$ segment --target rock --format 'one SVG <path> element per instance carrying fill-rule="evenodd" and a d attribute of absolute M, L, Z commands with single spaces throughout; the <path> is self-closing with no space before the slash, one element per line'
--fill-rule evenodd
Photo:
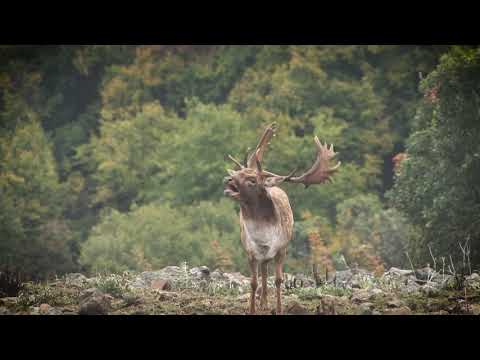
<path fill-rule="evenodd" d="M 421 288 L 421 292 L 427 296 L 428 297 L 434 297 L 439 295 L 439 289 L 434 286 L 430 285 L 431 284 L 427 284 L 422 287 Z"/>
<path fill-rule="evenodd" d="M 351 298 L 351 302 L 355 304 L 359 304 L 363 302 L 367 302 L 372 296 L 372 295 L 368 290 L 364 289 L 358 289 L 360 290 L 354 289 L 354 293 L 353 293 Z"/>
<path fill-rule="evenodd" d="M 405 270 L 393 267 L 392 267 L 383 275 L 386 276 L 398 276 L 402 277 L 409 276 L 413 276 L 414 274 L 413 270 Z"/>
<path fill-rule="evenodd" d="M 250 279 L 244 276 L 241 273 L 238 272 L 234 273 L 224 273 L 224 275 L 227 279 L 230 285 L 241 288 L 250 287 Z"/>
<path fill-rule="evenodd" d="M 387 307 L 390 308 L 399 308 L 403 306 L 404 304 L 401 300 L 397 299 L 393 299 L 386 302 Z"/>
<path fill-rule="evenodd" d="M 298 273 L 293 276 L 293 281 L 295 286 L 298 287 L 314 287 L 316 284 L 314 279 L 300 273 Z M 272 277 L 272 284 L 274 284 L 275 279 L 276 278 Z M 286 276 L 284 276 L 284 281 L 286 278 Z"/>
<path fill-rule="evenodd" d="M 291 315 L 306 315 L 310 314 L 307 309 L 302 306 L 301 304 L 295 301 L 294 301 L 288 305 L 286 310 L 286 314 Z"/>
<path fill-rule="evenodd" d="M 467 279 L 465 280 L 470 281 L 480 281 L 480 274 L 476 273 L 473 273 L 465 278 Z"/>
<path fill-rule="evenodd" d="M 165 290 L 167 291 L 172 289 L 172 286 L 170 281 L 169 280 L 161 279 L 156 279 L 158 280 L 153 280 L 151 283 L 151 288 L 161 290 Z"/>
<path fill-rule="evenodd" d="M 11 307 L 16 305 L 18 301 L 18 298 L 16 297 L 3 297 L 5 298 L 0 298 L 0 306 Z"/>
<path fill-rule="evenodd" d="M 61 315 L 62 313 L 62 311 L 56 308 L 44 303 L 39 306 L 39 314 L 42 315 Z"/>
<path fill-rule="evenodd" d="M 374 289 L 370 289 L 372 290 L 370 291 L 373 296 L 373 297 L 377 297 L 384 296 L 385 294 L 383 290 L 376 288 L 372 288 Z"/>
<path fill-rule="evenodd" d="M 11 314 L 9 310 L 5 307 L 1 306 L 0 309 L 0 315 L 9 315 Z"/>
<path fill-rule="evenodd" d="M 73 273 L 65 275 L 65 284 L 68 286 L 79 287 L 83 287 L 88 284 L 89 284 L 89 279 L 82 274 L 78 273 Z"/>
<path fill-rule="evenodd" d="M 361 304 L 360 304 L 357 310 L 357 314 L 360 315 L 373 315 L 373 311 L 374 305 L 371 303 L 363 303 Z"/>
<path fill-rule="evenodd" d="M 389 309 L 385 310 L 384 313 L 386 315 L 411 315 L 412 313 L 411 309 L 410 308 L 406 306 L 401 306 L 403 307 Z"/>
<path fill-rule="evenodd" d="M 83 294 L 80 304 L 79 315 L 106 315 L 111 309 L 111 301 L 113 298 L 109 295 L 105 294 L 101 292 L 97 289 L 93 289 L 90 293 Z"/>
<path fill-rule="evenodd" d="M 205 280 L 210 278 L 210 272 L 209 268 L 205 266 L 200 266 L 202 267 L 196 267 L 191 269 L 190 271 L 190 275 L 196 279 L 201 280 Z"/>
<path fill-rule="evenodd" d="M 426 268 L 418 269 L 415 272 L 415 276 L 418 278 L 416 279 L 427 281 L 427 280 L 431 280 L 437 274 L 433 269 L 429 267 L 424 267 Z"/>
<path fill-rule="evenodd" d="M 216 270 L 210 274 L 210 276 L 211 280 L 218 281 L 226 281 L 226 277 L 224 277 L 223 273 L 219 270 L 218 269 Z"/>
<path fill-rule="evenodd" d="M 148 271 L 144 272 L 137 276 L 135 280 L 131 284 L 132 287 L 141 288 L 151 287 L 153 281 L 158 280 L 168 280 L 172 286 L 184 281 L 186 278 L 190 280 L 190 272 L 185 273 L 183 269 L 177 266 L 169 266 L 157 271 Z"/>
<path fill-rule="evenodd" d="M 360 283 L 356 280 L 352 280 L 350 286 L 353 289 L 359 289 L 361 288 Z"/>
<path fill-rule="evenodd" d="M 333 281 L 337 287 L 342 287 L 344 288 L 349 287 L 350 282 L 353 276 L 353 274 L 351 270 L 345 270 L 343 271 L 338 271 L 332 274 L 329 277 L 328 281 L 331 282 Z"/>

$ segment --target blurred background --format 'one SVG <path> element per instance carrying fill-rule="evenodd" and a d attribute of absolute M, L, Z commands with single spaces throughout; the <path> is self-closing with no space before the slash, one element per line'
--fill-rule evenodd
<path fill-rule="evenodd" d="M 225 158 L 226 153 L 242 159 L 248 147 L 254 147 L 265 126 L 275 120 L 280 128 L 266 154 L 263 165 L 270 171 L 285 174 L 294 168 L 307 169 L 315 159 L 314 136 L 334 145 L 342 165 L 333 184 L 305 188 L 290 184 L 282 185 L 289 195 L 296 221 L 295 236 L 288 249 L 286 272 L 310 272 L 315 263 L 322 272 L 356 266 L 381 273 L 390 267 L 423 266 L 437 258 L 452 256 L 453 261 L 461 261 L 467 251 L 473 265 L 480 263 L 479 248 L 480 222 L 480 176 L 479 117 L 480 71 L 478 46 L 410 45 L 99 45 L 0 46 L 0 51 L 0 267 L 20 271 L 26 279 L 41 280 L 71 272 L 106 273 L 155 269 L 184 262 L 248 274 L 246 257 L 240 244 L 238 205 L 223 196 L 223 179 L 232 163 Z"/>

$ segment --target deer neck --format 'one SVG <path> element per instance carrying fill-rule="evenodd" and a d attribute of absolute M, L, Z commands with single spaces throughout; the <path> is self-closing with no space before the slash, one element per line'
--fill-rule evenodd
<path fill-rule="evenodd" d="M 270 223 L 275 222 L 276 218 L 275 206 L 272 200 L 266 191 L 265 193 L 251 200 L 240 205 L 242 215 L 245 219 L 266 222 Z"/>

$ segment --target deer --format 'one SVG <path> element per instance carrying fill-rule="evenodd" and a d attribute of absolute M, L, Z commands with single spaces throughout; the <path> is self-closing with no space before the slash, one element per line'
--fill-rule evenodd
<path fill-rule="evenodd" d="M 268 308 L 267 293 L 268 264 L 273 260 L 275 266 L 276 314 L 282 314 L 281 291 L 281 286 L 283 282 L 283 266 L 287 252 L 287 247 L 293 236 L 294 219 L 288 196 L 279 186 L 283 183 L 303 184 L 307 188 L 311 185 L 333 182 L 332 177 L 340 166 L 341 161 L 331 168 L 330 160 L 338 154 L 333 150 L 333 145 L 322 144 L 316 135 L 314 139 L 317 152 L 315 161 L 311 168 L 300 176 L 295 176 L 297 169 L 284 176 L 270 172 L 262 167 L 262 160 L 266 149 L 277 129 L 275 121 L 265 129 L 254 151 L 250 154 L 248 149 L 243 164 L 228 153 L 228 158 L 235 163 L 237 170 L 227 170 L 229 176 L 224 178 L 224 195 L 239 203 L 240 237 L 241 243 L 246 253 L 251 274 L 250 284 L 251 288 L 249 313 L 253 315 L 256 311 L 256 296 L 258 284 L 258 270 L 260 269 L 262 278 L 260 304 L 262 311 Z"/>

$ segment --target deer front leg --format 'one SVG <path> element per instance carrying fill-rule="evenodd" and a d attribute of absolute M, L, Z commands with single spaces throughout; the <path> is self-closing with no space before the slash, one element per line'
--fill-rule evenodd
<path fill-rule="evenodd" d="M 286 250 L 284 249 L 279 252 L 275 257 L 275 277 L 276 293 L 277 307 L 276 314 L 280 315 L 281 313 L 282 315 L 281 293 L 281 286 L 283 282 L 283 262 L 285 258 L 286 254 Z"/>
<path fill-rule="evenodd" d="M 268 271 L 268 262 L 263 262 L 261 265 L 262 285 L 261 301 L 260 305 L 261 309 L 266 309 L 268 305 L 267 295 L 268 293 L 267 287 Z"/>
<path fill-rule="evenodd" d="M 249 260 L 249 263 L 251 271 L 251 286 L 250 307 L 250 313 L 251 315 L 255 314 L 255 308 L 256 292 L 258 283 L 257 282 L 257 278 L 258 264 L 256 260 L 252 258 L 252 259 Z"/>

